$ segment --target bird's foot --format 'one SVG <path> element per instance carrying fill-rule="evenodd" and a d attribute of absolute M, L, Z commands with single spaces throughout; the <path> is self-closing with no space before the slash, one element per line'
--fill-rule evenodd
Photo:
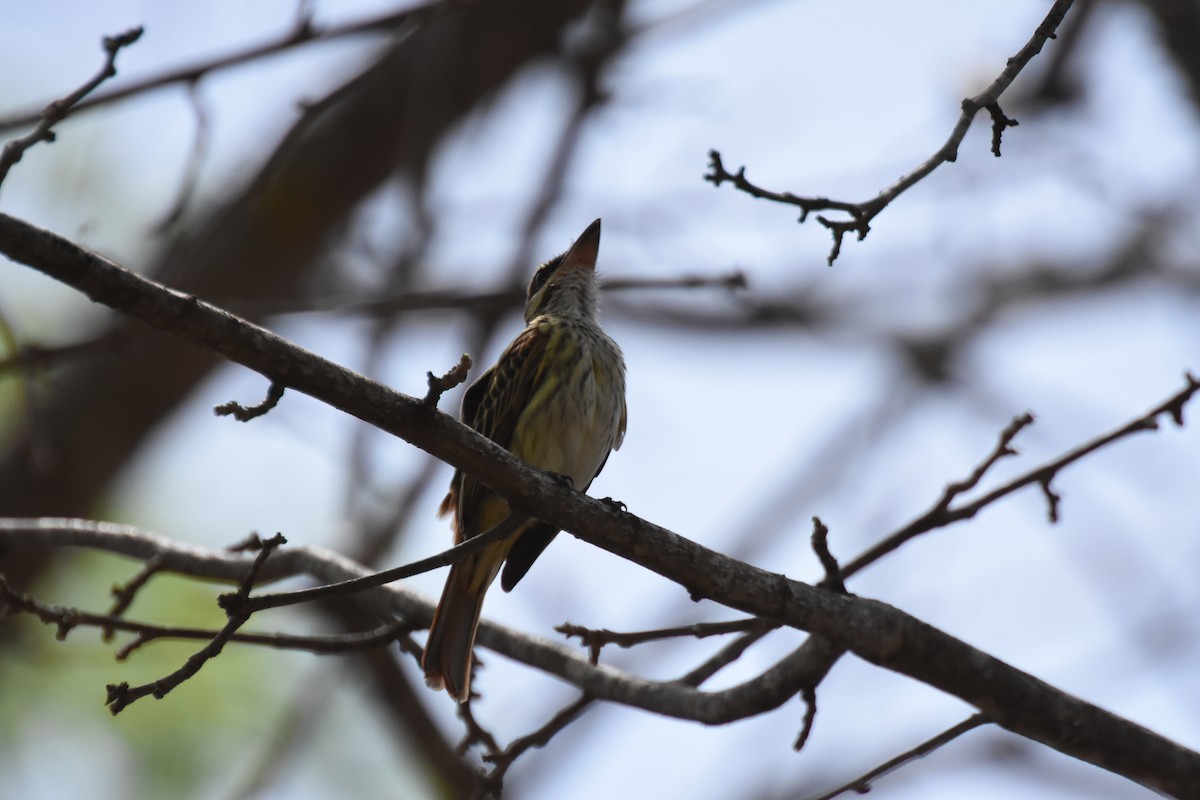
<path fill-rule="evenodd" d="M 564 489 L 574 489 L 574 482 L 572 478 L 565 474 L 553 472 L 546 473 L 561 487 Z"/>
<path fill-rule="evenodd" d="M 610 497 L 600 498 L 600 501 L 614 510 L 624 512 L 628 512 L 628 507 L 624 502 Z"/>

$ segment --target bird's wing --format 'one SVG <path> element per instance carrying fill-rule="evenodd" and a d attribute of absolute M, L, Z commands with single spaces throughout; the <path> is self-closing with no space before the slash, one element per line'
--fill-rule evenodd
<path fill-rule="evenodd" d="M 558 529 L 545 523 L 537 522 L 517 538 L 510 549 L 501 574 L 501 586 L 504 591 L 511 591 L 529 570 L 534 562 L 549 545 L 558 533 Z"/>
<path fill-rule="evenodd" d="M 463 423 L 473 427 L 476 415 L 482 399 L 491 385 L 495 371 L 495 366 L 488 369 L 467 388 L 462 399 L 460 417 Z M 455 514 L 454 527 L 456 545 L 462 541 L 460 533 L 461 527 L 458 522 L 459 499 L 464 473 L 456 469 L 451 479 L 449 491 L 439 506 L 438 515 L 443 516 L 452 512 Z"/>
<path fill-rule="evenodd" d="M 536 325 L 527 327 L 513 342 L 494 365 L 464 396 L 463 419 L 473 428 L 502 447 L 510 449 L 515 428 L 521 413 L 529 404 L 541 381 L 549 332 Z M 490 491 L 470 476 L 462 475 L 453 485 L 458 488 L 456 541 L 482 532 L 487 526 L 482 518 L 484 498 Z"/>

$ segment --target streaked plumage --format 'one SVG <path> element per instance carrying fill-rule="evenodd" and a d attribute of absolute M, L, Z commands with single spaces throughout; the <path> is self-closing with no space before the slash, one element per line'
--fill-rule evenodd
<path fill-rule="evenodd" d="M 620 350 L 598 325 L 598 287 L 595 274 L 601 220 L 594 221 L 567 252 L 539 266 L 530 282 L 525 311 L 526 326 L 491 368 L 464 393 L 462 421 L 537 468 L 569 477 L 576 489 L 585 490 L 623 439 L 626 423 L 624 364 Z M 430 688 L 445 689 L 460 703 L 469 697 L 473 642 L 485 593 L 503 565 L 502 589 L 511 591 L 556 534 L 558 530 L 533 519 L 514 535 L 452 565 L 431 628 L 422 663 Z M 455 543 L 480 534 L 502 521 L 508 515 L 508 503 L 468 475 L 457 471 L 439 513 L 454 512 Z"/>

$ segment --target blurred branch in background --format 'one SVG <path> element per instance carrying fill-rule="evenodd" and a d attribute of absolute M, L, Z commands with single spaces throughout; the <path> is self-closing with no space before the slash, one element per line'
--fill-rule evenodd
<path fill-rule="evenodd" d="M 199 81 L 215 72 L 257 61 L 309 43 L 363 34 L 394 34 L 407 30 L 406 25 L 419 26 L 446 4 L 438 0 L 355 23 L 319 29 L 313 26 L 310 18 L 301 18 L 292 29 L 274 41 L 256 45 L 234 53 L 191 66 L 174 69 L 147 79 L 131 83 L 73 104 L 73 111 L 84 111 L 116 103 L 149 92 L 179 84 L 195 85 Z M 27 111 L 14 114 L 0 120 L 0 134 L 37 122 L 41 116 L 40 111 Z"/>

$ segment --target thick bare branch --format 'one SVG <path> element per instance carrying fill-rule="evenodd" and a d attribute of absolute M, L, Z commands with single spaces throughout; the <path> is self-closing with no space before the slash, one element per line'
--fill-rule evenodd
<path fill-rule="evenodd" d="M 1143 784 L 1176 795 L 1200 792 L 1200 756 L 1158 735 L 1067 694 L 884 603 L 826 591 L 738 562 L 610 505 L 564 487 L 552 477 L 527 467 L 510 453 L 418 399 L 402 395 L 291 344 L 228 313 L 133 274 L 50 233 L 0 214 L 0 248 L 13 259 L 30 265 L 128 315 L 203 346 L 400 437 L 463 470 L 537 518 L 682 585 L 693 596 L 710 598 L 726 606 L 814 633 L 872 663 L 909 676 L 963 699 L 1005 728 Z M 538 666 L 580 685 L 586 692 L 637 706 L 654 699 L 658 711 L 670 714 L 672 689 L 688 692 L 689 719 L 701 709 L 704 693 L 635 681 L 608 684 L 609 669 L 590 666 L 570 652 L 539 646 Z M 763 699 L 768 676 L 786 664 L 787 658 L 749 687 Z M 805 683 L 792 681 L 771 699 L 783 702 Z M 1189 394 L 1178 397 L 1168 410 L 1178 421 Z M 488 629 L 482 630 L 478 642 L 493 647 Z"/>
<path fill-rule="evenodd" d="M 711 667 L 674 681 L 651 682 L 608 667 L 595 668 L 573 649 L 484 620 L 479 630 L 478 643 L 516 661 L 544 671 L 580 686 L 597 699 L 617 702 L 672 717 L 720 725 L 777 708 L 794 696 L 800 686 L 818 683 L 838 655 L 814 637 L 758 677 L 721 691 L 704 692 L 693 689 L 718 670 Z M 0 519 L 0 548 L 45 547 L 84 547 L 144 560 L 158 559 L 162 570 L 205 579 L 235 583 L 242 580 L 252 560 L 248 555 L 190 546 L 128 525 L 75 519 Z M 306 575 L 326 584 L 373 578 L 375 573 L 338 554 L 310 546 L 279 549 L 263 566 L 259 578 L 266 581 Z M 356 602 L 382 620 L 398 615 L 408 628 L 428 627 L 434 604 L 427 598 L 401 586 L 387 584 L 357 593 Z M 399 638 L 403 649 L 417 657 L 421 651 L 406 637 Z M 761 637 L 763 630 L 743 637 Z"/>

